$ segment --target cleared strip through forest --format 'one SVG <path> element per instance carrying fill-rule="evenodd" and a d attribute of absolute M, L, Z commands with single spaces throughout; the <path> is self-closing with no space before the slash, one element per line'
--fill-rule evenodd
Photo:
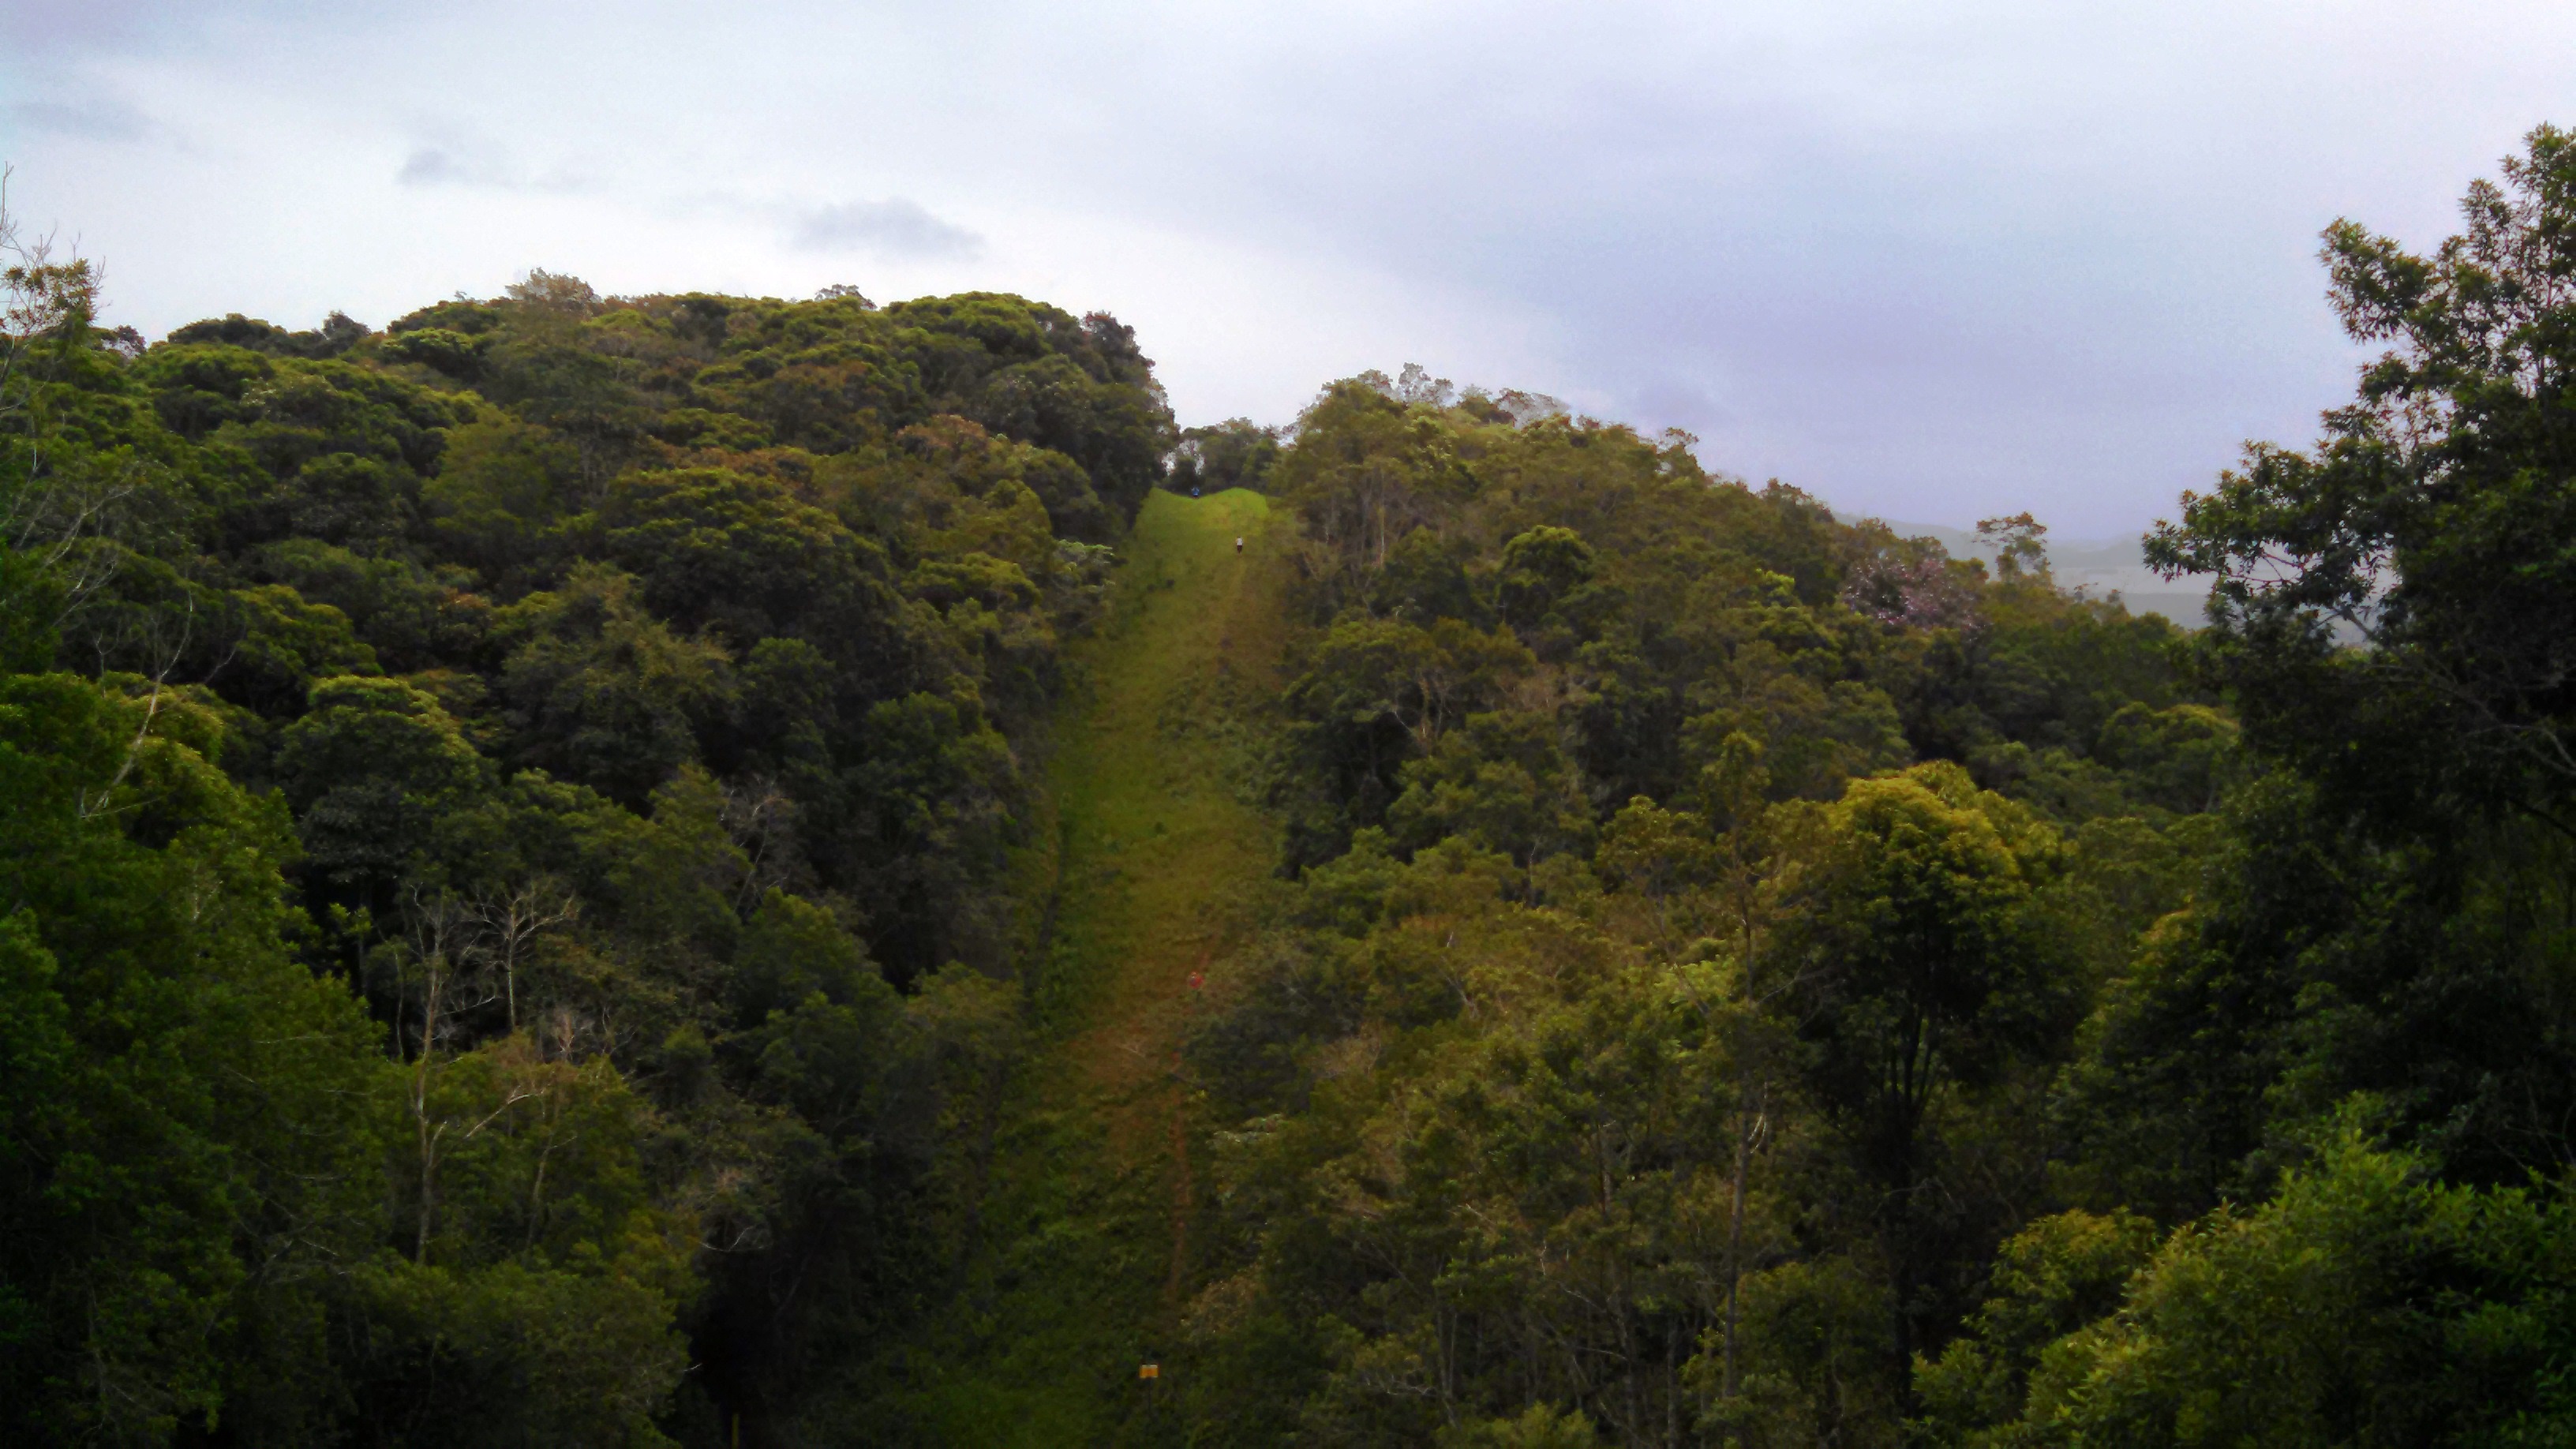
<path fill-rule="evenodd" d="M 1275 832 L 1255 799 L 1254 709 L 1273 690 L 1286 631 L 1284 525 L 1275 538 L 1266 498 L 1234 489 L 1200 500 L 1157 491 L 1140 514 L 1105 618 L 1074 652 L 1086 674 L 1056 733 L 1042 812 L 1022 872 L 1030 960 L 1026 964 L 1041 1040 L 1001 1116 L 991 1182 L 977 1213 L 985 1226 L 959 1296 L 892 1364 L 912 1443 L 993 1445 L 1149 1443 L 1162 1439 L 1161 1386 L 1136 1372 L 1169 1352 L 1187 1277 L 1191 1181 L 1185 1094 L 1177 1056 L 1184 1030 L 1275 863 Z"/>

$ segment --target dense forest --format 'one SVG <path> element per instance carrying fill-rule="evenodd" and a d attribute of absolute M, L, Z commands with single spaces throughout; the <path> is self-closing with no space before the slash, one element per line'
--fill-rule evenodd
<path fill-rule="evenodd" d="M 2523 1445 L 2576 1440 L 2576 137 L 2542 127 L 2430 254 L 2338 222 L 2322 252 L 2344 326 L 2380 353 L 2307 450 L 2261 444 L 2148 538 L 2153 564 L 2216 583 L 2196 631 L 2057 586 L 2034 516 L 1987 520 L 1993 565 L 1710 469 L 1685 434 L 1655 436 L 1409 369 L 1333 382 L 1291 426 L 1178 427 L 1130 328 L 1010 296 L 614 297 L 540 270 L 499 296 L 297 332 L 236 314 L 147 340 L 108 321 L 96 270 L 9 229 L 0 389 L 0 1440 L 11 1444 L 789 1446 L 967 1443 L 939 1405 L 1046 1372 L 1088 1429 L 1017 1428 L 1008 1441 L 1239 1445 Z M 1151 1012 L 1109 988 L 1133 953 L 1084 931 L 1082 893 L 1146 887 L 1062 813 L 1075 777 L 1161 831 L 1184 787 L 1079 733 L 1126 670 L 1160 657 L 1181 681 L 1149 700 L 1147 766 L 1209 760 L 1259 838 L 1240 880 L 1168 875 L 1149 904 L 1205 937 Z M 1212 579 L 1275 603 L 1204 672 L 1155 621 L 1213 612 Z M 1067 1068 L 1124 1012 L 1141 1068 L 1106 1106 Z M 1085 1322 L 1064 1359 L 1030 1357 L 1032 1298 Z"/>

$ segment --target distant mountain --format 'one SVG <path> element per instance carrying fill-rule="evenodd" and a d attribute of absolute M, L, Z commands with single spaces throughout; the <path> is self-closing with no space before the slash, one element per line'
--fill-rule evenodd
<path fill-rule="evenodd" d="M 2098 598 L 2116 593 L 2133 612 L 2158 614 L 2188 628 L 2200 627 L 2209 588 L 2195 579 L 2166 580 L 2145 566 L 2138 536 L 2105 540 L 2047 538 L 2047 554 L 2054 576 L 2061 586 Z M 1995 553 L 1971 532 L 1946 526 L 1888 520 L 1888 526 L 1905 536 L 1934 538 L 1955 557 L 1977 557 L 1991 564 Z"/>

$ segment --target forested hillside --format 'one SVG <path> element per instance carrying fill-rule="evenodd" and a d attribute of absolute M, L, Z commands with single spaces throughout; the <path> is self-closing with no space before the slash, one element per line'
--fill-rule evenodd
<path fill-rule="evenodd" d="M 1097 608 L 1117 537 L 1162 469 L 1170 416 L 1126 328 L 982 294 L 878 308 L 854 294 L 796 303 L 702 296 L 602 300 L 574 279 L 538 273 L 497 301 L 440 303 L 373 333 L 342 318 L 304 334 L 237 317 L 185 327 L 147 350 L 97 328 L 87 269 L 31 259 L 12 274 L 4 734 L 7 1076 L 1 1080 L 0 1438 L 442 1444 L 717 1442 L 730 1415 L 794 1404 L 813 1370 L 884 1332 L 941 1285 L 961 1204 L 944 1155 L 1016 1031 L 1002 872 L 1029 795 L 1028 750 L 1065 681 L 1058 639 Z"/>
<path fill-rule="evenodd" d="M 0 415 L 0 1440 L 42 1444 L 2362 1445 L 2561 1443 L 2576 1435 L 2576 694 L 2576 141 L 2543 127 L 2431 255 L 2339 222 L 2324 251 L 2343 321 L 2384 353 L 2307 451 L 2262 444 L 2148 540 L 2150 561 L 2217 586 L 2198 632 L 2058 587 L 2034 517 L 1989 520 L 1992 567 L 1704 463 L 1694 441 L 1571 416 L 1551 399 L 1373 373 L 1331 384 L 1291 427 L 1178 428 L 1129 329 L 1012 297 L 608 297 L 553 273 L 371 327 L 209 319 L 154 342 L 106 326 L 94 271 L 11 237 Z"/>

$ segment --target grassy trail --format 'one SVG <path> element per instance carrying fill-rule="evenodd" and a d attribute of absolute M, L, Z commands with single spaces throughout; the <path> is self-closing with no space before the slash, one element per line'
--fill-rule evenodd
<path fill-rule="evenodd" d="M 1090 679 L 1057 731 L 1038 843 L 1022 861 L 1031 990 L 1041 1042 L 1002 1116 L 979 1246 L 959 1298 L 897 1363 L 907 1442 L 964 1446 L 1172 1443 L 1167 1385 L 1140 1384 L 1138 1366 L 1167 1356 L 1187 1268 L 1192 1185 L 1183 1094 L 1173 1074 L 1180 1031 L 1202 994 L 1194 979 L 1222 960 L 1275 862 L 1273 828 L 1254 803 L 1240 702 L 1272 691 L 1285 632 L 1285 564 L 1264 497 L 1235 490 L 1199 500 L 1155 492 L 1138 519 L 1106 619 L 1077 650 Z"/>

